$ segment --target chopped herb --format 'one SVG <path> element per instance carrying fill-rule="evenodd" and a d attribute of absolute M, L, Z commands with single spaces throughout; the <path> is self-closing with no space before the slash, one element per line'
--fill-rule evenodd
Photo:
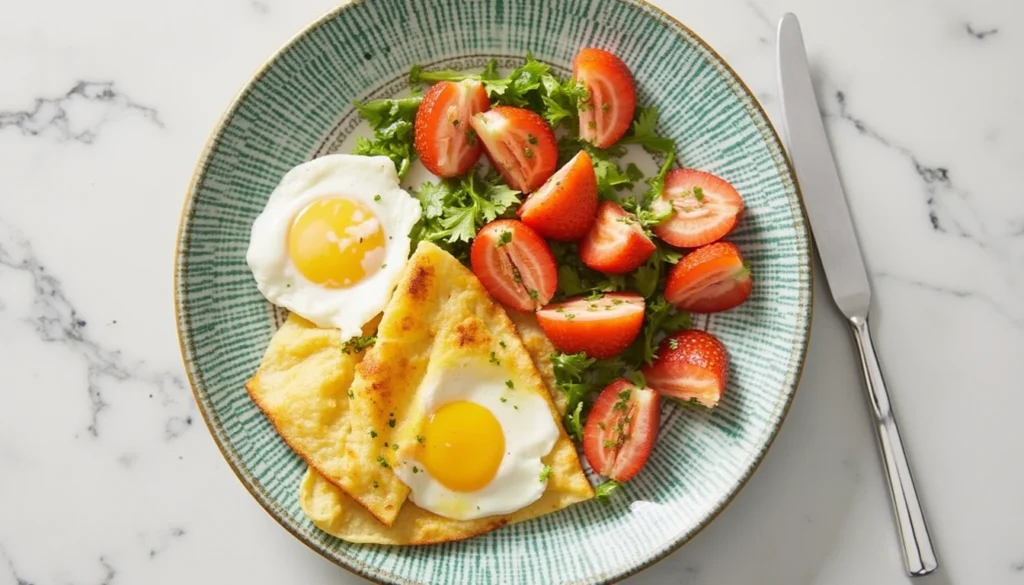
<path fill-rule="evenodd" d="M 606 112 L 610 110 L 610 104 L 608 103 L 603 103 L 601 106 L 601 110 L 604 112 Z"/>
<path fill-rule="evenodd" d="M 512 270 L 514 277 L 514 281 L 517 285 L 522 283 L 522 279 L 521 274 L 518 268 L 513 264 L 512 266 Z"/>
<path fill-rule="evenodd" d="M 514 388 L 514 384 L 512 380 L 510 379 L 508 380 L 506 380 L 505 384 L 509 389 L 513 389 Z"/>
<path fill-rule="evenodd" d="M 381 467 L 387 468 L 391 467 L 390 466 L 387 461 L 383 456 L 378 456 L 377 461 Z"/>
<path fill-rule="evenodd" d="M 612 440 L 605 440 L 604 442 L 603 440 L 604 447 L 609 448 L 615 447 L 619 445 L 619 442 Z"/>
<path fill-rule="evenodd" d="M 452 121 L 453 125 L 453 127 L 458 127 L 460 123 L 460 120 L 456 118 Z"/>
<path fill-rule="evenodd" d="M 533 157 L 533 150 L 529 147 L 525 147 L 523 150 L 524 156 L 528 159 Z"/>
<path fill-rule="evenodd" d="M 589 120 L 587 124 L 589 129 L 596 129 L 596 121 L 592 120 Z"/>
<path fill-rule="evenodd" d="M 572 321 L 577 316 L 573 313 L 567 313 L 566 312 L 565 317 L 567 321 Z"/>
<path fill-rule="evenodd" d="M 358 353 L 374 345 L 377 340 L 376 336 L 361 336 L 357 337 L 354 337 L 343 343 L 341 349 L 342 353 L 347 354 Z"/>
<path fill-rule="evenodd" d="M 537 137 L 534 134 L 530 133 L 527 136 L 528 143 L 532 145 L 537 145 L 538 141 Z"/>
<path fill-rule="evenodd" d="M 539 475 L 539 480 L 542 484 L 547 481 L 550 475 L 551 471 L 551 465 L 545 465 Z"/>
<path fill-rule="evenodd" d="M 604 293 L 599 291 L 595 291 L 585 297 L 584 300 L 589 301 L 594 301 L 602 299 L 604 297 Z"/>
<path fill-rule="evenodd" d="M 412 468 L 413 473 L 416 474 L 420 472 L 420 469 L 416 466 L 414 465 Z"/>
<path fill-rule="evenodd" d="M 382 197 L 380 194 L 376 194 L 375 196 L 374 194 L 374 201 L 381 201 Z"/>
<path fill-rule="evenodd" d="M 397 443 L 393 443 L 395 444 L 392 444 L 392 449 L 393 451 L 397 451 L 399 449 L 399 445 Z"/>
<path fill-rule="evenodd" d="M 349 389 L 347 394 L 350 399 L 354 399 L 354 391 L 350 389 Z"/>
<path fill-rule="evenodd" d="M 699 186 L 695 186 L 693 189 L 693 194 L 695 198 L 698 202 L 704 202 L 704 196 L 703 189 Z"/>
<path fill-rule="evenodd" d="M 500 340 L 499 342 L 499 346 L 502 348 L 506 348 L 507 346 L 504 340 Z"/>
<path fill-rule="evenodd" d="M 507 398 L 505 397 L 500 397 L 500 402 L 504 403 L 507 402 Z"/>
<path fill-rule="evenodd" d="M 387 263 L 382 263 L 381 265 L 381 269 L 383 269 L 387 267 Z"/>
<path fill-rule="evenodd" d="M 511 231 L 506 230 L 501 232 L 497 245 L 499 248 L 511 243 L 512 239 L 512 235 Z"/>
<path fill-rule="evenodd" d="M 375 479 L 372 483 L 372 487 L 375 489 L 377 489 L 379 486 L 378 482 Z"/>
<path fill-rule="evenodd" d="M 611 494 L 620 488 L 621 484 L 613 480 L 608 480 L 595 488 L 595 496 L 597 500 L 605 503 L 609 501 Z"/>
<path fill-rule="evenodd" d="M 376 431 L 371 429 L 369 432 L 371 438 L 376 438 L 378 435 Z"/>
<path fill-rule="evenodd" d="M 604 422 L 599 422 L 597 425 L 599 429 L 604 430 L 606 429 L 606 426 Z"/>
<path fill-rule="evenodd" d="M 396 419 L 394 418 L 390 418 L 388 421 L 388 423 L 389 427 L 394 428 L 396 424 Z"/>
<path fill-rule="evenodd" d="M 425 437 L 421 435 L 417 435 L 416 438 L 417 442 L 421 445 L 423 445 L 425 440 Z"/>
<path fill-rule="evenodd" d="M 531 288 L 529 291 L 529 295 L 531 299 L 536 300 L 538 299 L 539 294 L 537 290 Z"/>
<path fill-rule="evenodd" d="M 496 354 L 493 350 L 490 353 L 489 361 L 491 364 L 500 365 L 500 360 L 496 359 Z"/>

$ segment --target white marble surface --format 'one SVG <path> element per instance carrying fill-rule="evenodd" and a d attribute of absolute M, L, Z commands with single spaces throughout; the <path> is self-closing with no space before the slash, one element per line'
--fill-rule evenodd
<path fill-rule="evenodd" d="M 335 3 L 331 0 L 183 0 L 146 6 L 122 0 L 5 2 L 0 11 L 0 427 L 0 585 L 113 585 L 143 583 L 362 583 L 294 540 L 257 506 L 223 462 L 195 409 L 181 366 L 172 313 L 172 254 L 182 196 L 207 133 L 245 80 L 276 47 Z M 1005 585 L 1024 583 L 1024 397 L 1020 373 L 1024 349 L 1024 141 L 1024 82 L 1019 72 L 1024 51 L 1024 4 L 1016 0 L 961 1 L 663 0 L 661 5 L 704 37 L 738 70 L 777 121 L 773 23 L 786 10 L 798 13 L 819 79 L 830 131 L 876 289 L 875 332 L 943 565 L 930 583 Z M 906 583 L 849 338 L 818 273 L 813 333 L 805 374 L 790 415 L 766 461 L 731 506 L 690 544 L 629 583 L 844 585 Z"/>

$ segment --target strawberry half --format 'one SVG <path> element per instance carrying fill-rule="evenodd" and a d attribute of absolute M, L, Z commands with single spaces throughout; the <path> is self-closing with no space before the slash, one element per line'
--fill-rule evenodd
<path fill-rule="evenodd" d="M 536 315 L 538 322 L 545 334 L 559 351 L 566 353 L 584 352 L 590 357 L 601 359 L 612 357 L 624 351 L 637 336 L 643 324 L 645 303 L 640 295 L 633 293 L 609 293 L 597 298 L 577 297 L 564 302 L 549 305 L 538 311 Z"/>
<path fill-rule="evenodd" d="M 583 446 L 585 455 L 592 468 L 598 473 L 618 482 L 625 482 L 635 476 L 645 464 L 657 437 L 660 421 L 660 404 L 659 395 L 650 389 L 637 387 L 627 380 L 619 377 L 601 392 L 590 411 L 584 430 Z"/>
<path fill-rule="evenodd" d="M 678 169 L 667 173 L 661 197 L 655 202 L 655 210 L 666 210 L 670 205 L 674 213 L 652 230 L 657 236 L 673 246 L 692 248 L 712 243 L 724 237 L 734 229 L 740 218 L 744 208 L 743 200 L 733 186 L 723 179 L 707 172 L 690 169 Z"/>
<path fill-rule="evenodd" d="M 669 272 L 665 289 L 665 298 L 679 309 L 699 313 L 710 313 L 728 310 L 742 304 L 750 295 L 752 288 L 752 279 L 749 267 L 744 261 L 739 250 L 734 244 L 727 242 L 716 242 L 693 251 L 682 258 Z"/>
<path fill-rule="evenodd" d="M 575 241 L 584 236 L 594 222 L 598 203 L 597 181 L 590 157 L 586 151 L 581 151 L 562 167 L 525 201 L 519 209 L 518 214 L 522 221 L 547 238 L 559 241 Z"/>
<path fill-rule="evenodd" d="M 491 222 L 481 228 L 471 246 L 470 259 L 472 270 L 491 296 L 508 307 L 522 311 L 533 311 L 549 302 L 553 296 L 557 286 L 557 271 L 556 262 L 552 252 L 543 238 L 526 225 L 516 220 L 504 219 Z"/>
<path fill-rule="evenodd" d="M 414 146 L 419 157 L 428 171 L 442 178 L 456 177 L 468 171 L 479 159 L 483 148 L 477 139 L 470 125 L 470 119 L 473 115 L 489 109 L 489 102 L 485 88 L 479 81 L 466 80 L 458 82 L 443 81 L 432 86 L 424 95 L 416 116 L 414 126 Z"/>
<path fill-rule="evenodd" d="M 524 193 L 530 193 L 542 185 L 554 172 L 557 166 L 558 150 L 555 136 L 549 124 L 538 114 L 526 109 L 507 106 L 498 106 L 486 112 L 477 114 L 470 119 L 470 123 L 480 139 L 492 163 L 499 171 L 509 186 Z"/>
<path fill-rule="evenodd" d="M 728 355 L 724 346 L 717 338 L 706 332 L 698 330 L 687 330 L 667 336 L 659 345 L 658 356 L 654 363 L 643 368 L 642 372 L 648 385 L 658 391 L 661 395 L 686 401 L 694 400 L 710 408 L 718 404 L 725 390 L 728 379 Z"/>
<path fill-rule="evenodd" d="M 607 148 L 620 139 L 629 130 L 633 117 L 636 104 L 636 93 L 634 79 L 629 69 L 621 59 L 607 51 L 595 48 L 584 48 L 574 58 L 573 77 L 587 87 L 589 98 L 579 106 L 579 120 L 580 138 L 601 148 Z"/>
<path fill-rule="evenodd" d="M 579 250 L 581 258 L 588 267 L 608 274 L 623 274 L 631 272 L 644 263 L 656 249 L 655 245 L 645 233 L 636 217 L 626 211 L 617 203 L 605 201 L 598 206 L 596 220 L 584 238 L 580 241 Z"/>

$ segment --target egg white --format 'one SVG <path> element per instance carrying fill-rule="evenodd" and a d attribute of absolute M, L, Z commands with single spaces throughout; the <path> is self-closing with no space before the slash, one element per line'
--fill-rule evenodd
<path fill-rule="evenodd" d="M 545 466 L 541 459 L 552 451 L 559 434 L 548 405 L 540 396 L 506 386 L 507 370 L 489 365 L 464 363 L 457 366 L 429 372 L 422 386 L 420 407 L 424 418 L 445 404 L 456 401 L 470 401 L 488 409 L 499 422 L 505 438 L 505 454 L 495 476 L 484 488 L 470 492 L 459 492 L 451 490 L 435 479 L 415 457 L 416 450 L 413 445 L 402 445 L 394 472 L 410 489 L 410 498 L 417 506 L 441 516 L 458 520 L 469 520 L 493 515 L 508 514 L 527 506 L 539 499 L 547 488 L 547 480 L 541 476 Z"/>
<path fill-rule="evenodd" d="M 253 223 L 246 259 L 261 293 L 272 303 L 287 309 L 321 327 L 340 329 L 343 339 L 360 335 L 362 326 L 384 309 L 397 283 L 410 252 L 410 231 L 421 215 L 421 208 L 417 200 L 400 187 L 397 172 L 391 160 L 383 156 L 331 154 L 305 162 L 290 170 L 271 194 L 263 210 Z M 377 272 L 348 288 L 327 288 L 307 280 L 291 262 L 287 247 L 287 234 L 294 217 L 308 205 L 318 199 L 341 196 L 361 203 L 375 212 L 385 235 L 383 264 Z"/>

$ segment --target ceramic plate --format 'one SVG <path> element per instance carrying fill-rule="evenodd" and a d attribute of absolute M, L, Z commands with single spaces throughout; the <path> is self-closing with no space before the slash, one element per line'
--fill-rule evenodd
<path fill-rule="evenodd" d="M 726 63 L 694 33 L 652 5 L 630 0 L 512 0 L 466 1 L 370 0 L 341 7 L 307 27 L 259 71 L 230 106 L 203 153 L 185 201 L 176 257 L 176 314 L 184 360 L 201 411 L 223 455 L 253 496 L 291 533 L 325 557 L 365 577 L 382 582 L 449 584 L 470 582 L 537 584 L 609 582 L 638 571 L 680 546 L 715 517 L 746 482 L 776 434 L 791 402 L 805 355 L 812 301 L 809 239 L 796 184 L 780 140 L 757 101 Z M 711 171 L 728 179 L 744 197 L 748 210 L 732 237 L 753 265 L 754 288 L 750 300 L 737 309 L 696 320 L 696 326 L 710 330 L 729 347 L 733 372 L 722 404 L 712 411 L 666 404 L 658 443 L 642 473 L 608 504 L 591 501 L 467 541 L 421 547 L 349 545 L 316 529 L 301 512 L 295 493 L 306 465 L 288 448 L 244 391 L 280 319 L 258 291 L 244 258 L 253 221 L 278 181 L 293 165 L 344 146 L 361 121 L 351 102 L 393 95 L 407 89 L 406 77 L 413 63 L 430 68 L 478 67 L 493 57 L 514 67 L 527 52 L 565 72 L 581 46 L 605 47 L 622 57 L 636 76 L 640 104 L 661 108 L 660 132 L 674 139 L 684 165 Z"/>

